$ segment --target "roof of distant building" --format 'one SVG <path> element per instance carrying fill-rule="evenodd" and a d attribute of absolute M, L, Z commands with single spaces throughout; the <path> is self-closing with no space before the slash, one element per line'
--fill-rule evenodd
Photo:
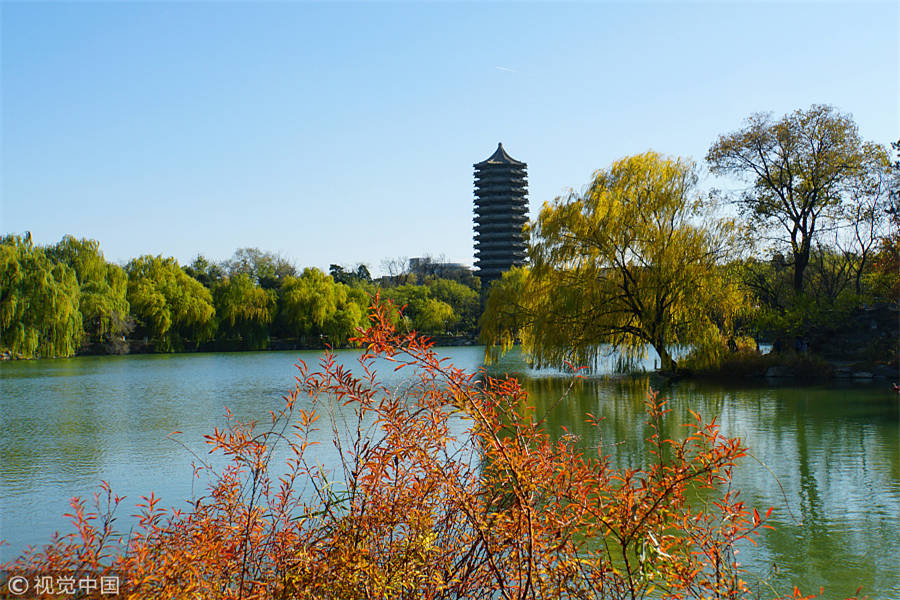
<path fill-rule="evenodd" d="M 433 268 L 451 270 L 471 270 L 471 266 L 463 263 L 453 262 L 444 262 L 436 261 L 429 257 L 415 257 L 409 259 L 409 266 L 411 270 L 415 270 L 425 268 Z"/>
<path fill-rule="evenodd" d="M 475 164 L 474 167 L 479 167 L 483 166 L 504 164 L 518 166 L 526 166 L 526 163 L 514 159 L 506 153 L 501 143 L 498 143 L 498 146 L 496 150 L 490 157 L 483 161 Z"/>

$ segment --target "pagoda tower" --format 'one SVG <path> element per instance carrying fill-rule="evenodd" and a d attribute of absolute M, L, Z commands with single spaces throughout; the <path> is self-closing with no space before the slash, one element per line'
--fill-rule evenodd
<path fill-rule="evenodd" d="M 527 220 L 528 205 L 527 198 L 527 164 L 516 160 L 509 156 L 500 143 L 494 153 L 484 161 L 474 164 L 474 183 L 475 187 L 474 220 L 475 263 L 482 282 L 482 289 L 487 290 L 492 282 L 513 266 L 523 265 L 526 257 L 526 243 L 522 229 Z"/>

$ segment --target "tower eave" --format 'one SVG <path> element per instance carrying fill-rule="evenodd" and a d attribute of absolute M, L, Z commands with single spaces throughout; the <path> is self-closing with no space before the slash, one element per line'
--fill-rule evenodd
<path fill-rule="evenodd" d="M 498 146 L 496 150 L 490 157 L 483 161 L 474 164 L 473 167 L 477 168 L 490 165 L 501 165 L 526 166 L 526 163 L 514 159 L 506 153 L 501 143 L 498 143 Z"/>

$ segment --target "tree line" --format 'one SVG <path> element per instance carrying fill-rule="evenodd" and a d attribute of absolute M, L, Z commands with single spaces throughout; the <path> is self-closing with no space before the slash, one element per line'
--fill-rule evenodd
<path fill-rule="evenodd" d="M 854 312 L 881 302 L 895 303 L 900 295 L 900 196 L 898 192 L 900 165 L 885 147 L 862 139 L 851 116 L 828 106 L 817 105 L 776 118 L 767 113 L 752 115 L 741 129 L 718 137 L 705 158 L 711 172 L 746 184 L 741 190 L 700 194 L 697 189 L 699 170 L 692 160 L 650 152 L 624 158 L 597 172 L 584 192 L 571 192 L 543 205 L 536 220 L 529 224 L 529 267 L 510 271 L 493 287 L 482 321 L 481 335 L 491 357 L 520 341 L 527 356 L 536 364 L 560 366 L 568 362 L 588 365 L 610 345 L 632 360 L 651 347 L 659 354 L 662 369 L 675 370 L 674 348 L 691 347 L 690 365 L 710 365 L 757 337 L 774 342 L 776 348 L 805 347 L 808 339 L 826 343 L 829 333 L 842 327 Z M 868 349 L 881 360 L 897 359 L 896 335 Z M 723 205 L 732 206 L 734 217 L 724 216 Z"/>
<path fill-rule="evenodd" d="M 342 345 L 366 320 L 367 308 L 376 292 L 405 308 L 400 326 L 430 334 L 479 332 L 491 356 L 521 342 L 525 354 L 536 364 L 561 366 L 568 361 L 587 365 L 611 344 L 629 361 L 654 348 L 664 369 L 676 370 L 675 348 L 692 348 L 694 364 L 711 363 L 755 338 L 774 342 L 777 347 L 802 346 L 809 339 L 824 340 L 863 307 L 900 298 L 900 164 L 886 147 L 862 139 L 851 116 L 828 106 L 817 105 L 776 118 L 766 113 L 749 116 L 742 128 L 714 140 L 705 159 L 710 171 L 746 185 L 734 191 L 698 192 L 699 166 L 692 160 L 650 152 L 621 159 L 595 175 L 583 191 L 569 193 L 544 204 L 535 220 L 525 226 L 529 242 L 528 267 L 509 270 L 488 292 L 483 316 L 478 278 L 433 268 L 414 274 L 405 259 L 384 261 L 388 276 L 374 282 L 366 265 L 331 265 L 328 274 L 312 267 L 301 270 L 280 256 L 254 248 L 239 249 L 230 259 L 217 263 L 200 256 L 184 267 L 171 257 L 141 256 L 120 267 L 105 260 L 96 241 L 66 237 L 54 246 L 36 247 L 29 235 L 0 238 L 0 350 L 15 356 L 70 356 L 86 345 L 122 352 L 127 339 L 145 340 L 157 352 L 203 347 L 262 349 L 274 339 L 290 339 L 301 345 Z M 870 348 L 873 356 L 885 350 L 896 358 L 896 343 Z"/>
<path fill-rule="evenodd" d="M 128 350 L 128 340 L 145 341 L 149 349 L 164 352 L 203 348 L 222 349 L 265 349 L 273 339 L 290 340 L 300 346 L 344 345 L 367 320 L 368 307 L 376 293 L 405 308 L 397 326 L 433 334 L 469 334 L 475 330 L 479 307 L 478 280 L 469 278 L 468 285 L 451 279 L 427 277 L 416 283 L 415 275 L 405 273 L 402 284 L 392 278 L 373 281 L 365 264 L 349 269 L 333 264 L 327 274 L 316 268 L 297 269 L 289 260 L 256 248 L 239 248 L 230 259 L 216 263 L 200 255 L 189 265 L 182 266 L 172 257 L 144 255 L 121 266 L 106 261 L 97 241 L 66 236 L 56 245 L 36 246 L 28 233 L 0 237 L 0 351 L 14 357 L 67 357 L 85 349 L 118 354 Z"/>

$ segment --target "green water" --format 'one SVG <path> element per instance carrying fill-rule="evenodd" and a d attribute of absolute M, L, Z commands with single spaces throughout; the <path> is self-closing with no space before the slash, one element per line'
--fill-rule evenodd
<path fill-rule="evenodd" d="M 745 501 L 762 509 L 772 506 L 774 530 L 762 534 L 757 547 L 743 547 L 739 558 L 754 572 L 767 576 L 782 590 L 794 585 L 814 593 L 824 584 L 827 598 L 844 598 L 861 586 L 872 600 L 900 598 L 900 444 L 898 398 L 886 382 L 842 387 L 749 385 L 741 382 L 726 386 L 679 382 L 673 384 L 641 378 L 599 378 L 582 381 L 562 403 L 554 404 L 569 384 L 559 373 L 531 373 L 514 354 L 503 361 L 499 369 L 524 373 L 525 385 L 541 414 L 549 409 L 548 425 L 552 431 L 578 434 L 587 449 L 600 444 L 616 465 L 635 465 L 645 458 L 643 400 L 649 383 L 662 390 L 673 409 L 664 426 L 666 435 L 678 438 L 691 409 L 708 418 L 717 417 L 726 436 L 740 436 L 756 458 L 743 460 L 734 480 Z M 103 478 L 127 501 L 120 526 L 126 529 L 137 498 L 152 491 L 174 506 L 202 490 L 192 489 L 191 452 L 165 436 L 176 429 L 185 445 L 205 456 L 202 436 L 221 423 L 225 405 L 240 417 L 263 418 L 281 403 L 280 396 L 293 387 L 297 352 L 94 357 L 0 364 L 0 538 L 10 543 L 0 549 L 0 561 L 15 556 L 28 545 L 46 542 L 54 530 L 68 531 L 64 514 L 73 495 L 89 497 Z M 443 348 L 456 365 L 474 369 L 481 365 L 481 348 Z M 603 418 L 598 428 L 585 425 L 585 411 Z M 327 463 L 334 458 L 327 444 L 321 444 L 321 461 Z M 319 353 L 299 353 L 306 362 L 315 363 Z M 356 353 L 340 352 L 341 360 L 352 363 Z M 384 373 L 399 383 L 401 376 L 384 368 Z"/>

